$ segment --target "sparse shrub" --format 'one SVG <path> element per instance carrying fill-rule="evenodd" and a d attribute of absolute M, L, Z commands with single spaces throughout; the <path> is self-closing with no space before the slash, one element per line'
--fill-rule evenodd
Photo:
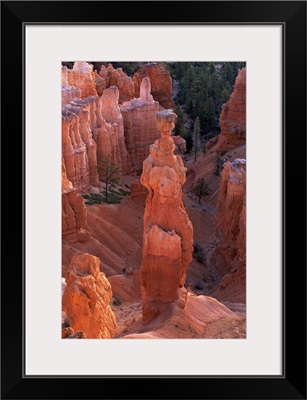
<path fill-rule="evenodd" d="M 106 193 L 107 192 L 103 191 L 99 194 L 93 193 L 82 195 L 85 200 L 86 205 L 102 204 L 107 202 L 109 204 L 119 204 L 123 196 L 122 194 L 111 189 L 109 189 L 108 193 L 108 197 L 106 200 Z"/>
<path fill-rule="evenodd" d="M 202 178 L 198 180 L 196 184 L 193 188 L 193 193 L 197 195 L 199 201 L 199 205 L 201 202 L 201 198 L 210 194 L 211 192 L 211 191 L 208 184 L 205 180 L 206 179 Z"/>
<path fill-rule="evenodd" d="M 113 201 L 108 199 L 108 195 L 114 187 L 119 182 L 121 174 L 121 168 L 116 165 L 112 163 L 109 159 L 106 158 L 102 160 L 101 164 L 97 166 L 97 167 L 100 172 L 100 176 L 101 180 L 105 183 L 105 199 L 106 203 L 109 203 Z"/>
<path fill-rule="evenodd" d="M 121 188 L 119 188 L 118 191 L 122 196 L 126 196 L 130 194 L 130 191 L 127 191 Z"/>

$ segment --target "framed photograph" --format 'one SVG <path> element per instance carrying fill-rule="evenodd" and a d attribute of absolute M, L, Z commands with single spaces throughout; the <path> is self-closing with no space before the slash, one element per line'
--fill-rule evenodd
<path fill-rule="evenodd" d="M 298 221 L 306 221 L 306 1 L 296 1 L 98 2 L 27 2 L 1 1 L 2 46 L 2 156 L 6 167 L 2 175 L 5 251 L 2 264 L 2 362 L 1 393 L 2 399 L 142 399 L 198 399 L 306 399 L 306 272 L 305 235 L 298 232 Z M 11 216 L 22 222 L 22 252 L 16 257 L 16 225 Z M 19 196 L 14 193 L 18 186 L 22 189 Z"/>

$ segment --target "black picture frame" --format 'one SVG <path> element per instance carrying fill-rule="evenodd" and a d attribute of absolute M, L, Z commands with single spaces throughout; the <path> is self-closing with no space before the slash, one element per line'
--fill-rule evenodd
<path fill-rule="evenodd" d="M 99 398 L 126 399 L 306 399 L 306 231 L 298 233 L 298 226 L 306 223 L 306 1 L 228 1 L 128 2 L 42 1 L 1 1 L 1 72 L 2 100 L 1 126 L 2 204 L 1 323 L 1 399 L 94 399 Z M 284 31 L 283 91 L 284 95 L 283 188 L 283 304 L 284 319 L 283 332 L 283 376 L 198 376 L 186 377 L 176 376 L 146 377 L 140 376 L 118 377 L 29 377 L 23 375 L 24 307 L 25 236 L 24 215 L 25 206 L 24 113 L 24 48 L 23 35 L 24 25 L 31 24 L 67 23 L 82 24 L 241 24 L 282 24 Z M 16 239 L 17 232 L 22 236 L 22 241 Z M 20 248 L 21 252 L 17 254 L 15 247 Z"/>

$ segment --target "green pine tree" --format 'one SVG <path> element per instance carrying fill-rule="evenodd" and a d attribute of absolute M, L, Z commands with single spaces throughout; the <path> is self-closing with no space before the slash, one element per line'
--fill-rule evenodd
<path fill-rule="evenodd" d="M 198 115 L 194 123 L 194 162 L 195 162 L 197 158 L 198 144 L 199 137 L 200 131 L 200 121 Z"/>

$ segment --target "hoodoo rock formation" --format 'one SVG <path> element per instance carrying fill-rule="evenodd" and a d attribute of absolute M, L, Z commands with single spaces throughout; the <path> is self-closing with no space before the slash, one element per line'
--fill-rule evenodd
<path fill-rule="evenodd" d="M 63 311 L 65 312 L 71 326 L 74 331 L 83 331 L 87 338 L 110 338 L 114 336 L 116 329 L 116 320 L 109 304 L 112 294 L 111 286 L 104 273 L 100 272 L 100 259 L 89 254 L 85 253 L 73 258 L 69 266 L 66 276 L 66 287 L 63 294 L 62 303 Z"/>
<path fill-rule="evenodd" d="M 85 62 L 75 62 L 72 70 L 68 69 L 67 72 L 68 84 L 81 89 L 81 98 L 84 99 L 90 96 L 97 97 L 96 83 L 94 78 L 93 67 L 92 65 Z"/>
<path fill-rule="evenodd" d="M 81 98 L 81 89 L 73 86 L 68 85 L 68 70 L 66 66 L 63 66 L 62 69 L 62 107 L 69 103 L 71 101 L 76 98 Z"/>
<path fill-rule="evenodd" d="M 151 93 L 154 99 L 154 100 L 158 101 L 161 106 L 167 109 L 173 107 L 172 92 L 172 79 L 168 71 L 161 64 L 157 63 L 148 63 L 143 66 L 140 70 L 135 73 L 132 79 L 134 83 L 135 87 L 135 97 L 139 96 L 141 88 L 142 79 L 145 77 L 149 77 L 151 84 Z"/>
<path fill-rule="evenodd" d="M 73 186 L 78 193 L 88 193 L 90 185 L 88 156 L 86 149 L 86 145 L 82 139 L 79 128 L 79 119 L 77 115 L 65 108 L 62 111 L 62 155 L 64 159 L 68 180 L 72 182 Z"/>
<path fill-rule="evenodd" d="M 91 237 L 87 231 L 86 227 L 87 211 L 82 196 L 78 195 L 74 189 L 72 184 L 67 178 L 66 171 L 63 159 L 62 160 L 62 241 L 67 242 L 73 243 L 79 241 L 86 241 Z"/>
<path fill-rule="evenodd" d="M 100 85 L 99 90 L 102 94 L 101 89 L 103 87 L 108 88 L 111 86 L 116 86 L 119 91 L 119 103 L 124 103 L 122 102 L 128 101 L 136 97 L 135 94 L 134 82 L 132 80 L 121 68 L 114 69 L 112 65 L 113 64 L 109 64 L 106 68 L 103 64 L 99 72 L 99 77 L 103 80 L 103 84 L 100 80 L 96 81 L 96 86 Z"/>
<path fill-rule="evenodd" d="M 91 186 L 98 187 L 99 186 L 99 182 L 97 170 L 97 145 L 93 138 L 92 134 L 91 125 L 92 125 L 91 121 L 93 118 L 93 108 L 95 104 L 95 101 L 93 97 L 89 97 L 86 99 L 75 99 L 65 106 L 65 111 L 67 115 L 71 114 L 75 117 L 77 117 L 76 127 L 79 131 L 81 138 L 84 143 L 86 150 L 88 162 L 88 169 L 89 183 Z"/>
<path fill-rule="evenodd" d="M 101 108 L 101 114 L 107 125 L 105 125 L 107 137 L 104 135 L 110 154 L 105 156 L 113 163 L 119 166 L 123 173 L 131 172 L 131 168 L 130 157 L 127 150 L 125 140 L 123 118 L 118 104 L 119 98 L 119 89 L 115 86 L 111 86 L 110 88 L 106 89 L 100 99 Z M 99 138 L 99 150 L 98 163 L 104 154 L 104 141 Z M 109 139 L 109 144 L 107 139 L 107 138 Z"/>
<path fill-rule="evenodd" d="M 182 202 L 182 186 L 185 181 L 186 173 L 181 157 L 174 155 L 174 142 L 171 136 L 171 132 L 174 127 L 174 123 L 177 117 L 170 109 L 157 112 L 158 125 L 162 136 L 150 148 L 150 154 L 143 164 L 143 172 L 141 176 L 141 182 L 149 191 L 146 201 L 144 220 L 143 247 L 141 274 L 142 301 L 143 323 L 146 324 L 163 312 L 171 309 L 171 305 L 178 299 L 182 309 L 186 300 L 184 285 L 187 268 L 192 259 L 193 247 L 193 228 Z"/>
<path fill-rule="evenodd" d="M 229 100 L 222 106 L 222 110 L 220 116 L 220 123 L 221 133 L 215 149 L 224 152 L 228 151 L 244 144 L 246 140 L 246 68 L 243 68 L 238 71 L 238 75 L 235 81 L 234 89 Z"/>
<path fill-rule="evenodd" d="M 225 163 L 220 179 L 220 191 L 218 199 L 218 214 L 216 222 L 216 234 L 218 241 L 217 246 L 213 254 L 213 259 L 220 276 L 224 276 L 220 286 L 222 289 L 226 287 L 231 288 L 231 281 L 240 280 L 242 292 L 240 295 L 240 301 L 245 301 L 245 276 L 246 240 L 246 159 L 236 159 L 231 163 L 229 162 Z M 230 282 L 230 284 L 225 285 L 225 280 Z"/>
<path fill-rule="evenodd" d="M 131 158 L 132 169 L 138 174 L 140 174 L 142 170 L 142 165 L 149 153 L 149 145 L 151 144 L 161 136 L 157 127 L 157 119 L 156 114 L 159 109 L 159 103 L 153 100 L 151 93 L 151 86 L 149 78 L 145 77 L 141 82 L 140 91 L 140 97 L 124 103 L 121 105 L 120 110 L 123 116 L 124 123 L 125 137 L 127 148 Z"/>
<path fill-rule="evenodd" d="M 89 83 L 95 81 L 91 65 L 83 62 L 75 64 L 73 70 L 69 70 L 65 67 L 62 68 L 62 151 L 68 178 L 78 193 L 89 193 L 90 186 L 99 187 L 99 182 L 97 165 L 101 164 L 102 160 L 106 158 L 121 168 L 122 174 L 131 172 L 130 156 L 127 151 L 124 134 L 123 118 L 119 108 L 119 90 L 114 85 L 107 89 L 104 88 L 102 96 L 98 96 L 96 90 L 91 90 Z M 90 95 L 85 96 L 83 90 Z"/>

